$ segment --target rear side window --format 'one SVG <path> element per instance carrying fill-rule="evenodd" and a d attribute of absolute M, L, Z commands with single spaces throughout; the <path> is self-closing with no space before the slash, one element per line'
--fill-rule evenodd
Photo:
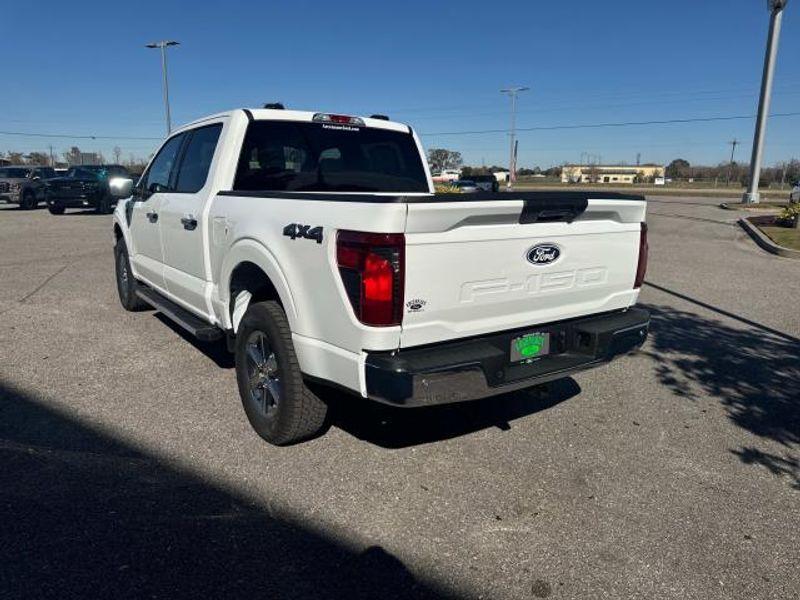
<path fill-rule="evenodd" d="M 233 190 L 262 191 L 394 192 L 428 192 L 428 185 L 420 155 L 413 137 L 408 133 L 365 127 L 343 127 L 320 123 L 272 121 L 255 121 L 249 124 L 238 166 Z"/>
<path fill-rule="evenodd" d="M 213 157 L 222 128 L 222 123 L 200 128 L 193 131 L 184 153 L 177 179 L 176 192 L 193 193 L 200 191 L 205 185 Z"/>
<path fill-rule="evenodd" d="M 147 173 L 144 188 L 146 192 L 151 193 L 169 191 L 170 176 L 177 159 L 178 153 L 184 138 L 186 134 L 180 134 L 167 141 L 153 161 Z"/>

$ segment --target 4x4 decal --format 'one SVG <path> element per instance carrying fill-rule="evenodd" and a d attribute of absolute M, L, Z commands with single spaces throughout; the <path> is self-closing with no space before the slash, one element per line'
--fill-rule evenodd
<path fill-rule="evenodd" d="M 292 224 L 286 225 L 283 230 L 283 235 L 289 237 L 293 240 L 299 238 L 303 238 L 311 240 L 315 240 L 318 244 L 321 244 L 323 239 L 323 228 L 320 226 L 311 227 L 313 226 L 293 223 Z"/>

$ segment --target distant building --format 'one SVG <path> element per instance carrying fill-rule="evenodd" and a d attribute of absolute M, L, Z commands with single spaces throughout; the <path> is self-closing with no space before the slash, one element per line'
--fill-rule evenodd
<path fill-rule="evenodd" d="M 497 171 L 493 173 L 494 176 L 496 180 L 500 183 L 505 183 L 508 181 L 509 175 L 509 171 L 503 170 L 499 171 Z"/>
<path fill-rule="evenodd" d="M 598 183 L 631 184 L 641 182 L 652 182 L 656 179 L 665 177 L 665 167 L 653 164 L 637 165 L 576 165 L 572 164 L 563 166 L 561 178 L 562 183 Z"/>

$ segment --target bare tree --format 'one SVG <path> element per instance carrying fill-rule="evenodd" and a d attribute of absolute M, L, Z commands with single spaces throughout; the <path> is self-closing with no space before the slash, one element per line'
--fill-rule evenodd
<path fill-rule="evenodd" d="M 586 173 L 590 183 L 598 183 L 600 180 L 600 171 L 597 166 L 592 164 L 586 171 Z"/>
<path fill-rule="evenodd" d="M 35 165 L 49 165 L 49 156 L 47 153 L 34 151 L 29 153 L 27 157 L 28 164 Z"/>
<path fill-rule="evenodd" d="M 77 165 L 81 163 L 81 158 L 82 154 L 80 149 L 76 145 L 67 150 L 62 152 L 62 155 L 66 163 L 70 166 Z"/>
<path fill-rule="evenodd" d="M 120 159 L 122 152 L 121 148 L 118 146 L 113 147 L 113 152 L 115 160 L 115 164 L 120 164 Z"/>

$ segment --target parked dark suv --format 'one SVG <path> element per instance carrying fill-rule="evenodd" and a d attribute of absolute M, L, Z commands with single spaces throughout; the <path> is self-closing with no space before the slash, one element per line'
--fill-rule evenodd
<path fill-rule="evenodd" d="M 114 184 L 114 179 L 131 179 L 130 175 L 125 167 L 118 165 L 82 165 L 70 167 L 65 175 L 47 181 L 46 200 L 50 213 L 57 215 L 63 214 L 66 208 L 74 208 L 93 207 L 97 213 L 108 214 L 112 212 L 117 199 L 112 195 L 110 186 Z"/>
<path fill-rule="evenodd" d="M 499 183 L 493 174 L 475 174 L 465 178 L 474 182 L 480 191 L 498 192 L 499 188 Z"/>
<path fill-rule="evenodd" d="M 46 182 L 57 175 L 51 167 L 25 165 L 19 166 L 6 166 L 0 167 L 0 202 L 19 204 L 22 209 L 34 209 L 40 201 L 45 200 L 45 192 Z"/>

